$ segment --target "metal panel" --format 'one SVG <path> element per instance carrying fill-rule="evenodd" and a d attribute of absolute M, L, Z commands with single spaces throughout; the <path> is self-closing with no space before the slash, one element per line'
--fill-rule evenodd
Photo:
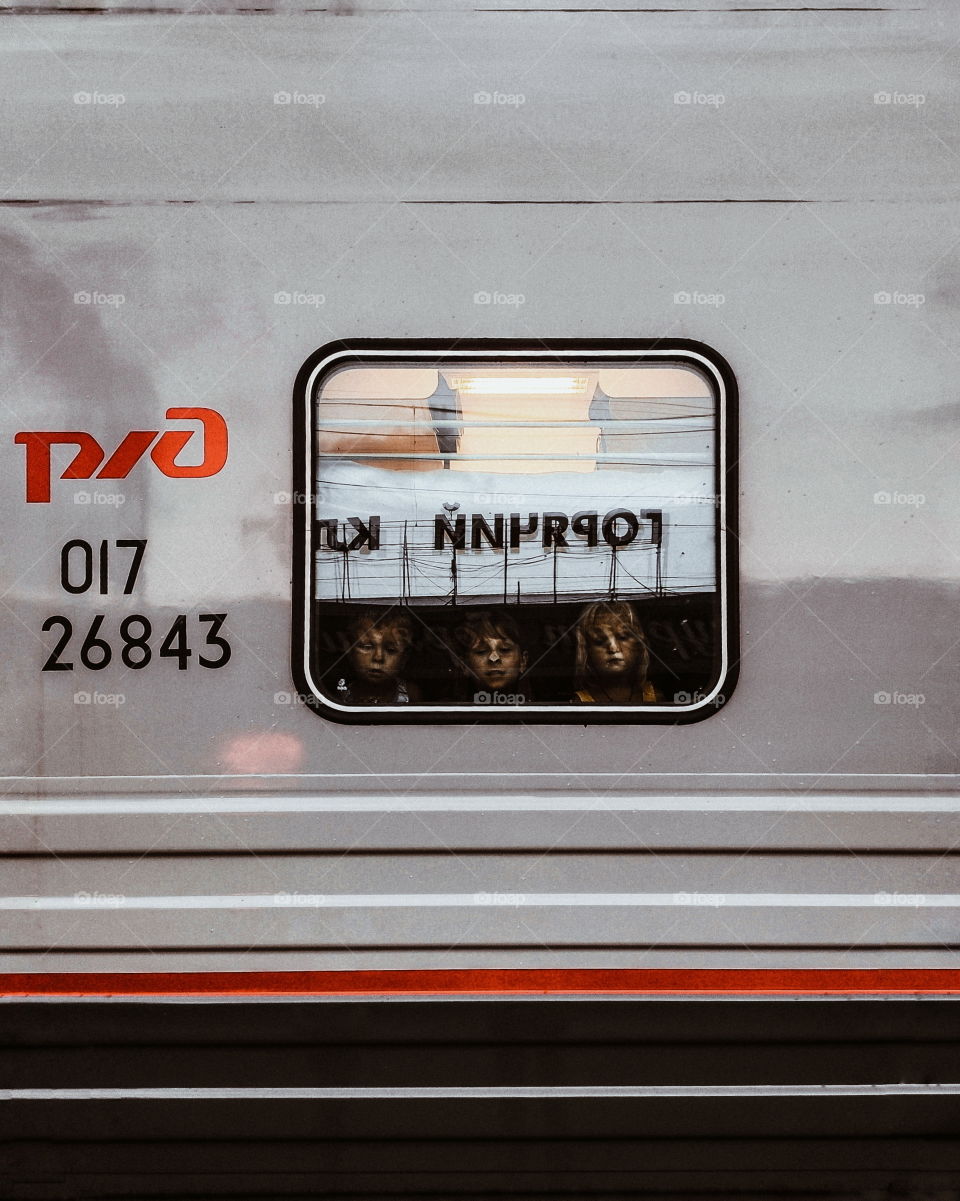
<path fill-rule="evenodd" d="M 0 1062 L 6 1087 L 0 1121 L 6 1196 L 19 1198 L 277 1196 L 443 1196 L 703 1198 L 712 1201 L 733 1195 L 843 1197 L 954 1195 L 956 1180 L 956 1002 L 540 1002 L 256 1004 L 6 1004 Z"/>
<path fill-rule="evenodd" d="M 956 934 L 957 761 L 955 288 L 950 277 L 960 225 L 955 186 L 956 14 L 950 5 L 745 8 L 725 1 L 709 12 L 686 2 L 647 11 L 477 11 L 458 4 L 313 13 L 284 6 L 257 16 L 190 11 L 90 17 L 38 7 L 0 23 L 8 135 L 0 152 L 5 349 L 0 497 L 8 515 L 2 610 L 8 700 L 1 725 L 3 896 L 42 898 L 5 911 L 4 969 L 59 970 L 491 965 L 952 966 Z M 735 365 L 742 398 L 742 674 L 736 697 L 706 723 L 684 728 L 359 729 L 327 725 L 297 701 L 290 678 L 290 390 L 298 364 L 325 340 L 373 334 L 388 337 L 688 337 L 710 343 Z M 52 505 L 24 505 L 20 429 L 89 428 L 115 444 L 128 429 L 154 429 L 168 407 L 201 402 L 228 417 L 232 457 L 216 480 L 174 481 L 145 471 L 109 488 L 63 481 Z M 178 612 L 226 611 L 235 654 L 227 669 L 42 673 L 45 617 L 68 612 L 81 630 L 105 605 L 110 619 L 143 610 L 164 630 Z M 151 550 L 136 605 L 59 589 L 58 550 L 67 538 L 149 538 Z M 474 304 L 477 289 L 523 294 L 512 309 Z M 322 294 L 323 304 L 276 305 L 276 292 Z M 280 892 L 324 897 L 322 904 L 276 905 Z M 123 303 L 75 303 L 81 293 L 123 296 Z M 724 303 L 678 302 L 700 292 Z"/>

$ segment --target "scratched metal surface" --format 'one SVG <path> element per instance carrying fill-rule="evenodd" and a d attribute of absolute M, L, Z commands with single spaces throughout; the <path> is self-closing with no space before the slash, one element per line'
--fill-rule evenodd
<path fill-rule="evenodd" d="M 190 6 L 4 6 L 0 14 L 5 133 L 0 149 L 3 329 L 0 496 L 6 515 L 1 613 L 6 697 L 0 728 L 4 970 L 502 965 L 951 966 L 956 942 L 957 740 L 957 450 L 958 12 L 948 4 L 809 6 L 716 3 L 563 11 L 544 5 L 277 6 L 266 11 Z M 733 364 L 741 390 L 742 673 L 735 696 L 714 718 L 690 727 L 335 728 L 293 701 L 289 672 L 291 388 L 299 363 L 325 340 L 346 337 L 691 337 L 711 344 Z M 75 485 L 57 481 L 51 505 L 25 505 L 20 429 L 89 429 L 114 446 L 128 429 L 156 429 L 167 407 L 203 404 L 230 423 L 231 457 L 219 477 L 182 483 L 145 470 L 100 493 L 123 494 L 124 504 L 74 504 Z M 224 670 L 42 673 L 44 618 L 68 612 L 80 628 L 98 612 L 147 611 L 158 628 L 179 612 L 226 611 L 234 658 Z M 150 539 L 137 598 L 65 596 L 58 583 L 58 548 L 70 537 Z M 519 308 L 474 305 L 476 290 L 522 293 Z M 277 306 L 276 291 L 322 294 L 322 305 Z M 676 292 L 722 294 L 723 305 L 677 305 Z M 82 690 L 123 698 L 120 704 L 77 705 Z M 124 297 L 118 304 L 76 304 L 83 292 Z M 876 693 L 924 699 L 878 705 Z M 514 100 L 478 105 L 478 92 Z"/>

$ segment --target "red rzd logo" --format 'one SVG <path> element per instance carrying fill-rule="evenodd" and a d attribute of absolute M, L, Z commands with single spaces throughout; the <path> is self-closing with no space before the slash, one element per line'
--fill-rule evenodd
<path fill-rule="evenodd" d="M 197 431 L 192 430 L 150 431 L 130 431 L 104 464 L 105 451 L 93 436 L 84 431 L 19 432 L 13 440 L 26 448 L 26 502 L 31 503 L 48 503 L 51 499 L 51 446 L 59 444 L 75 445 L 79 450 L 60 478 L 73 480 L 93 478 L 95 470 L 97 479 L 124 479 L 153 443 L 150 457 L 164 475 L 174 478 L 193 478 L 214 476 L 225 466 L 228 453 L 228 432 L 225 419 L 217 412 L 206 407 L 169 408 L 165 414 L 166 420 L 192 420 L 201 422 L 204 454 L 201 463 L 193 465 L 177 465 L 176 458 Z"/>

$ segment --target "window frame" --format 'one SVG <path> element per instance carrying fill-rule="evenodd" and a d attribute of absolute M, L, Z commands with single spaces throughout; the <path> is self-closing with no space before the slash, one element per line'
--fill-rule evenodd
<path fill-rule="evenodd" d="M 298 373 L 294 388 L 293 469 L 293 615 L 291 653 L 292 672 L 301 700 L 325 718 L 345 724 L 536 723 L 563 724 L 676 724 L 702 720 L 718 712 L 730 699 L 739 675 L 738 514 L 738 390 L 735 375 L 726 360 L 709 345 L 686 339 L 551 339 L 542 341 L 430 339 L 359 339 L 329 342 L 309 356 Z M 715 569 L 717 584 L 717 671 L 714 685 L 687 704 L 667 703 L 616 706 L 530 702 L 521 706 L 486 706 L 465 702 L 356 706 L 339 705 L 325 694 L 311 673 L 314 631 L 315 493 L 318 465 L 315 434 L 317 398 L 327 376 L 347 365 L 359 367 L 405 359 L 442 369 L 463 361 L 490 357 L 501 364 L 511 358 L 561 369 L 575 362 L 634 358 L 667 365 L 688 362 L 705 372 L 715 391 L 717 432 L 714 442 L 714 470 L 720 493 L 716 510 Z"/>

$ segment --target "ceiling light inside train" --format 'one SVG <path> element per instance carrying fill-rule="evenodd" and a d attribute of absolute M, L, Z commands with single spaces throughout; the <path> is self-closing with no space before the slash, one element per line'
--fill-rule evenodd
<path fill-rule="evenodd" d="M 460 377 L 453 381 L 454 387 L 464 395 L 573 395 L 585 391 L 588 382 L 586 377 L 544 377 L 497 376 L 493 377 Z"/>

